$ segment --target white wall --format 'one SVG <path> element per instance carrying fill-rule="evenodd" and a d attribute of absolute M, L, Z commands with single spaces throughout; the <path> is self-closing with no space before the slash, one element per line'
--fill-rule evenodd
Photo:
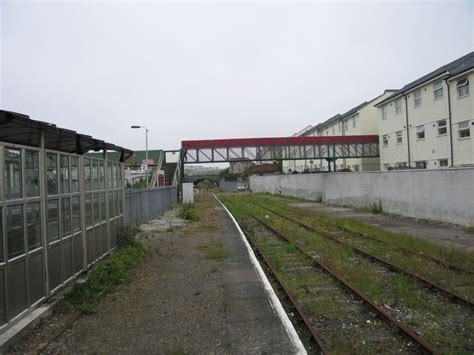
<path fill-rule="evenodd" d="M 250 176 L 250 187 L 253 192 L 265 192 L 300 197 L 310 200 L 322 200 L 325 204 L 346 205 L 356 207 L 369 207 L 374 203 L 381 203 L 384 212 L 392 213 L 410 217 L 430 219 L 452 223 L 474 226 L 474 169 L 470 168 L 458 169 L 421 170 L 376 172 L 311 174 L 291 175 Z"/>

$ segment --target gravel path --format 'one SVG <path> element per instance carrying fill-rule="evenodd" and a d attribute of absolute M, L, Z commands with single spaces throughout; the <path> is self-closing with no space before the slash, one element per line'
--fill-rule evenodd
<path fill-rule="evenodd" d="M 225 353 L 229 347 L 226 334 L 222 272 L 222 260 L 207 260 L 204 250 L 207 244 L 219 242 L 220 237 L 216 211 L 209 208 L 198 223 L 184 225 L 183 221 L 177 221 L 176 212 L 169 212 L 158 221 L 150 221 L 142 235 L 143 239 L 150 249 L 146 261 L 132 272 L 131 281 L 118 287 L 116 292 L 103 296 L 95 314 L 82 316 L 57 339 L 43 350 L 47 353 Z M 14 353 L 36 352 L 40 350 L 70 322 L 79 313 L 67 311 L 59 307 L 54 315 L 33 330 L 29 336 L 10 350 Z M 168 221 L 173 221 L 173 232 L 169 227 Z M 151 228 L 154 224 L 161 227 Z"/>

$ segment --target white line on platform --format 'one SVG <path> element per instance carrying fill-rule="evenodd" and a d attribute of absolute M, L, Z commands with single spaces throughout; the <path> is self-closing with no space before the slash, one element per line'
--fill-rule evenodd
<path fill-rule="evenodd" d="M 214 193 L 213 194 L 214 198 L 218 201 L 228 214 L 235 225 L 246 247 L 253 265 L 256 270 L 259 277 L 270 300 L 271 305 L 280 319 L 294 349 L 296 354 L 300 354 L 302 355 L 307 354 L 306 350 L 293 325 L 287 315 L 283 307 L 275 293 L 260 264 L 257 259 L 251 247 L 248 242 L 246 237 L 236 220 L 230 212 Z"/>

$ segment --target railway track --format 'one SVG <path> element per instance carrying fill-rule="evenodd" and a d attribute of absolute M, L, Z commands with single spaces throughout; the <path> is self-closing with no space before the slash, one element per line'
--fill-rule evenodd
<path fill-rule="evenodd" d="M 248 218 L 256 221 L 254 217 L 260 219 L 256 223 L 262 222 L 272 229 L 284 237 L 296 247 L 326 265 L 335 272 L 353 288 L 366 296 L 403 325 L 410 328 L 421 338 L 442 352 L 471 353 L 474 348 L 473 324 L 474 314 L 472 306 L 448 296 L 444 293 L 430 287 L 405 273 L 390 269 L 381 263 L 356 252 L 352 245 L 338 243 L 316 231 L 305 228 L 274 213 L 270 213 L 259 206 L 251 203 L 252 199 L 232 196 L 227 196 L 225 201 L 230 200 L 238 211 L 241 210 Z M 457 275 L 452 271 L 446 271 L 446 275 Z M 379 245 L 373 252 L 379 253 L 381 249 Z M 392 259 L 393 253 L 385 254 L 381 253 Z M 411 264 L 401 263 L 413 269 Z M 296 222 L 306 222 L 303 218 Z M 403 260 L 395 257 L 396 262 Z M 417 263 L 423 262 L 417 259 Z"/>
<path fill-rule="evenodd" d="M 462 273 L 473 275 L 474 271 L 455 265 L 435 256 L 427 254 L 423 254 L 417 253 L 412 250 L 405 248 L 401 246 L 396 246 L 395 248 L 407 254 L 416 256 L 430 261 L 457 272 Z M 388 247 L 395 247 L 386 242 L 370 235 L 365 233 L 358 232 L 346 227 L 324 221 L 322 223 L 331 227 L 336 228 L 357 237 L 370 240 Z M 272 212 L 276 211 L 272 210 L 265 206 L 254 201 L 252 202 L 256 204 L 263 208 L 267 209 Z"/>
<path fill-rule="evenodd" d="M 362 256 L 380 264 L 392 271 L 404 274 L 422 283 L 427 287 L 436 291 L 454 301 L 474 309 L 474 302 L 445 288 L 434 283 L 422 276 L 406 270 L 375 255 L 368 253 L 361 249 L 345 242 L 328 232 L 320 229 L 315 228 L 288 216 L 280 212 L 276 211 L 256 202 L 251 202 L 255 205 L 261 208 L 303 228 L 309 231 L 317 233 L 330 240 L 341 245 L 352 248 L 356 253 Z"/>
<path fill-rule="evenodd" d="M 382 307 L 374 303 L 365 295 L 355 289 L 349 284 L 334 270 L 328 265 L 306 251 L 292 241 L 265 221 L 245 209 L 243 213 L 264 228 L 273 238 L 271 243 L 272 247 L 264 251 L 257 241 L 253 240 L 255 236 L 249 241 L 261 257 L 285 292 L 314 339 L 322 353 L 328 353 L 334 344 L 328 348 L 324 342 L 325 337 L 318 334 L 318 329 L 326 329 L 324 317 L 318 319 L 318 315 L 307 315 L 300 305 L 279 274 L 285 271 L 277 270 L 268 256 L 274 250 L 271 248 L 284 248 L 288 246 L 294 247 L 301 257 L 309 262 L 311 266 L 318 284 L 326 285 L 326 290 L 330 295 L 332 302 L 344 309 L 344 318 L 339 320 L 336 332 L 344 332 L 344 322 L 357 326 L 353 328 L 355 333 L 363 334 L 368 338 L 372 337 L 372 342 L 367 339 L 367 346 L 374 346 L 375 352 L 411 352 L 415 353 L 424 352 L 434 354 L 440 353 L 432 345 L 420 337 L 411 329 L 400 322 L 392 316 Z M 300 271 L 307 278 L 309 272 L 303 262 L 295 267 L 295 259 L 292 258 L 290 272 Z M 320 299 L 323 292 L 319 291 L 309 296 L 315 299 Z M 223 200 L 229 205 L 234 205 L 230 200 Z M 251 230 L 244 225 L 248 234 L 252 234 Z M 390 348 L 380 348 L 384 344 Z M 365 348 L 361 351 L 367 352 L 369 348 Z M 343 351 L 355 351 L 347 348 Z M 376 317 L 383 322 L 378 323 Z M 377 335 L 374 343 L 373 335 Z"/>

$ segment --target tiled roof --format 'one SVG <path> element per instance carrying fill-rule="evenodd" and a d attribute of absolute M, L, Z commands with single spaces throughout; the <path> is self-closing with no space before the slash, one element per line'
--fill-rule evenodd
<path fill-rule="evenodd" d="M 450 63 L 446 64 L 424 76 L 406 85 L 384 100 L 377 104 L 378 106 L 414 88 L 425 82 L 429 81 L 445 73 L 448 76 L 454 76 L 459 74 L 474 67 L 474 52 L 471 52 L 466 55 Z"/>

